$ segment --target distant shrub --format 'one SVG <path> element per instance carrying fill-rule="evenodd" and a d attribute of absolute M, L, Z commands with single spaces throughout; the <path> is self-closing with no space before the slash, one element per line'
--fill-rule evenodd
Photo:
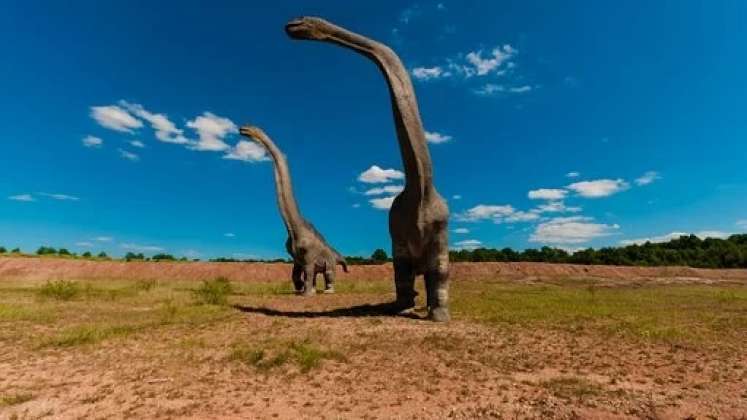
<path fill-rule="evenodd" d="M 195 297 L 198 303 L 202 304 L 217 305 L 226 305 L 228 296 L 232 293 L 233 288 L 229 280 L 224 277 L 219 277 L 213 280 L 205 281 L 204 280 L 201 286 L 193 291 Z"/>
<path fill-rule="evenodd" d="M 371 256 L 371 260 L 375 263 L 379 263 L 380 264 L 385 262 L 389 259 L 388 258 L 387 252 L 380 248 L 375 250 Z"/>
<path fill-rule="evenodd" d="M 5 248 L 1 246 L 0 247 L 0 254 L 5 254 L 7 252 L 6 248 Z"/>
<path fill-rule="evenodd" d="M 20 248 L 13 248 L 15 249 L 11 250 L 11 253 L 20 254 L 21 252 Z"/>
<path fill-rule="evenodd" d="M 101 259 L 108 258 L 109 258 L 106 252 L 100 252 L 97 256 L 99 258 L 103 258 Z"/>
<path fill-rule="evenodd" d="M 140 260 L 144 260 L 145 258 L 143 254 L 141 253 L 137 254 L 130 252 L 128 252 L 125 256 L 125 260 L 127 261 Z"/>
<path fill-rule="evenodd" d="M 57 250 L 55 248 L 51 247 L 42 246 L 37 249 L 36 254 L 39 255 L 52 255 L 57 254 Z"/>
<path fill-rule="evenodd" d="M 65 301 L 71 300 L 80 294 L 81 289 L 78 283 L 71 281 L 61 280 L 51 282 L 49 281 L 38 290 L 38 294 L 43 297 L 48 298 Z"/>
<path fill-rule="evenodd" d="M 65 248 L 60 248 L 57 253 L 58 255 L 63 256 L 69 256 L 72 254 Z"/>
<path fill-rule="evenodd" d="M 157 254 L 152 257 L 153 262 L 154 261 L 174 261 L 175 257 L 169 254 L 161 253 L 162 254 Z"/>
<path fill-rule="evenodd" d="M 85 251 L 87 252 L 84 252 L 81 256 L 84 258 L 91 258 L 92 256 L 91 252 Z"/>

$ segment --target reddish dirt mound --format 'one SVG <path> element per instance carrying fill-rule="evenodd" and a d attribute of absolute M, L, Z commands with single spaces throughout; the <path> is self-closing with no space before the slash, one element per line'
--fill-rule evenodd
<path fill-rule="evenodd" d="M 279 280 L 290 276 L 291 265 L 281 263 L 221 263 L 199 262 L 141 262 L 95 261 L 54 258 L 18 257 L 2 257 L 0 261 L 0 279 L 39 280 L 74 279 L 78 280 L 147 279 L 197 281 L 223 276 L 238 282 L 262 282 Z M 537 280 L 561 280 L 569 278 L 584 278 L 603 279 L 613 283 L 637 281 L 720 283 L 724 282 L 747 283 L 747 270 L 715 270 L 684 267 L 639 267 L 595 266 L 537 263 L 452 263 L 452 281 L 497 279 L 532 281 Z M 393 277 L 391 264 L 368 266 L 350 266 L 350 273 L 338 273 L 341 280 L 363 281 Z"/>

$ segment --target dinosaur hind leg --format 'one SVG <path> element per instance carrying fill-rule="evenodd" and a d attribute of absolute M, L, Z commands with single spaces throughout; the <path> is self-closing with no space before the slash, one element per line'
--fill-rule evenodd
<path fill-rule="evenodd" d="M 305 266 L 304 269 L 305 283 L 304 288 L 303 295 L 308 297 L 313 295 L 316 293 L 315 286 L 316 271 L 313 263 Z"/>
<path fill-rule="evenodd" d="M 427 293 L 427 302 L 429 313 L 429 319 L 441 322 L 445 322 L 450 320 L 450 316 L 448 308 L 449 269 L 448 250 L 445 246 L 441 246 L 442 241 L 437 240 L 428 262 L 427 269 L 425 276 L 425 281 Z"/>
<path fill-rule="evenodd" d="M 325 272 L 323 273 L 325 282 L 325 286 L 324 293 L 331 294 L 335 292 L 334 284 L 335 280 L 335 273 L 334 266 L 333 265 L 331 269 L 327 268 Z"/>

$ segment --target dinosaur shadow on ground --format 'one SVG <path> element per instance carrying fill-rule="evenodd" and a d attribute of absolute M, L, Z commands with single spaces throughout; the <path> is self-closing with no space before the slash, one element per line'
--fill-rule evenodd
<path fill-rule="evenodd" d="M 253 306 L 237 304 L 233 308 L 245 313 L 250 313 L 259 314 L 276 317 L 299 318 L 328 318 L 351 317 L 376 317 L 380 316 L 401 317 L 420 320 L 425 318 L 413 312 L 399 312 L 393 303 L 382 303 L 380 304 L 366 304 L 349 307 L 318 311 L 290 311 L 274 309 L 262 306 Z"/>

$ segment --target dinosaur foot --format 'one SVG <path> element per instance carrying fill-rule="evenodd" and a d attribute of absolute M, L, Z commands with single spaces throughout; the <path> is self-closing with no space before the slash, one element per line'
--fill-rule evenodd
<path fill-rule="evenodd" d="M 433 308 L 429 311 L 428 318 L 429 319 L 436 322 L 446 322 L 450 321 L 450 314 L 447 308 L 443 307 L 437 307 Z"/>
<path fill-rule="evenodd" d="M 324 289 L 323 293 L 326 294 L 334 294 L 335 292 L 335 291 L 334 287 L 329 287 L 325 289 Z"/>
<path fill-rule="evenodd" d="M 313 289 L 310 289 L 302 291 L 301 296 L 306 297 L 310 297 L 315 295 L 316 294 L 316 290 L 312 288 Z"/>

